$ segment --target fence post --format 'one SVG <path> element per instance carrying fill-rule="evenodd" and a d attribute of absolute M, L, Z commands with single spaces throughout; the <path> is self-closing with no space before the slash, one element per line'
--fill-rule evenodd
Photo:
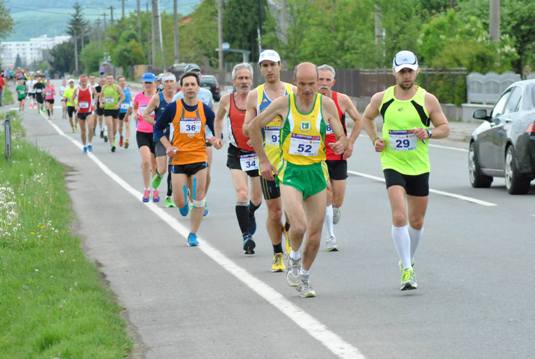
<path fill-rule="evenodd" d="M 7 161 L 11 160 L 12 153 L 11 136 L 11 115 L 7 114 L 4 122 L 5 134 L 5 157 Z"/>

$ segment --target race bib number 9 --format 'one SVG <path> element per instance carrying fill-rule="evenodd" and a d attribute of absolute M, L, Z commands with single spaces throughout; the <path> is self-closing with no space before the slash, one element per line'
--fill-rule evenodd
<path fill-rule="evenodd" d="M 318 153 L 321 141 L 320 136 L 311 136 L 296 134 L 292 134 L 290 141 L 290 148 L 289 153 L 293 155 L 308 156 L 316 156 Z"/>
<path fill-rule="evenodd" d="M 89 108 L 89 103 L 87 102 L 80 102 L 79 104 L 79 108 L 81 109 L 85 109 Z"/>
<path fill-rule="evenodd" d="M 409 131 L 400 130 L 396 131 L 393 130 L 389 131 L 390 139 L 390 145 L 393 151 L 406 151 L 415 150 L 418 138 L 414 133 L 409 133 Z"/>
<path fill-rule="evenodd" d="M 265 132 L 265 144 L 278 146 L 280 143 L 280 127 L 265 127 L 264 134 Z"/>
<path fill-rule="evenodd" d="M 180 132 L 186 134 L 197 134 L 201 132 L 201 120 L 197 119 L 181 119 L 180 124 Z"/>
<path fill-rule="evenodd" d="M 245 154 L 240 156 L 240 161 L 241 169 L 244 171 L 258 170 L 258 161 L 257 157 L 255 153 L 250 153 L 252 154 Z"/>

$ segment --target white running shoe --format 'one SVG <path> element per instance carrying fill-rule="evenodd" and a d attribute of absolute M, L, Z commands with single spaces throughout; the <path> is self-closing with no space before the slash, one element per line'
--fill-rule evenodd
<path fill-rule="evenodd" d="M 328 238 L 326 242 L 326 247 L 327 251 L 331 252 L 338 251 L 336 237 L 332 236 Z"/>

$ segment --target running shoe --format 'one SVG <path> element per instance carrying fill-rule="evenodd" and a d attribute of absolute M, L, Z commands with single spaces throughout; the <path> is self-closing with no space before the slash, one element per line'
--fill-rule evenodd
<path fill-rule="evenodd" d="M 101 128 L 100 133 L 100 138 L 104 138 L 104 132 Z"/>
<path fill-rule="evenodd" d="M 154 203 L 158 203 L 160 200 L 159 194 L 158 190 L 154 189 L 153 188 L 153 193 L 152 198 Z"/>
<path fill-rule="evenodd" d="M 289 237 L 289 235 L 288 230 L 287 232 L 284 226 L 283 227 L 282 232 L 283 232 L 285 248 L 285 254 L 288 255 L 290 254 L 291 249 L 291 245 Z"/>
<path fill-rule="evenodd" d="M 124 143 L 124 147 L 126 150 L 129 146 L 129 142 L 127 138 Z"/>
<path fill-rule="evenodd" d="M 145 189 L 143 194 L 142 201 L 145 203 L 149 202 L 150 196 L 150 191 L 149 189 Z"/>
<path fill-rule="evenodd" d="M 273 257 L 272 272 L 284 272 L 286 268 L 285 267 L 283 259 L 283 253 L 275 253 Z"/>
<path fill-rule="evenodd" d="M 295 260 L 290 257 L 288 259 L 288 263 L 287 282 L 290 286 L 295 287 L 299 286 L 300 280 L 300 276 L 301 258 Z"/>
<path fill-rule="evenodd" d="M 162 176 L 158 173 L 156 173 L 153 177 L 151 182 L 152 188 L 156 189 L 159 188 L 160 182 L 161 184 Z"/>
<path fill-rule="evenodd" d="M 249 255 L 254 255 L 255 253 L 254 249 L 256 245 L 250 234 L 247 234 L 243 235 L 243 246 L 244 254 Z"/>
<path fill-rule="evenodd" d="M 108 142 L 108 137 L 109 136 L 105 135 L 104 135 L 103 139 L 104 137 L 104 142 Z"/>
<path fill-rule="evenodd" d="M 119 141 L 119 146 L 122 147 L 123 147 L 124 142 L 122 141 L 124 140 L 122 135 L 121 134 Z"/>
<path fill-rule="evenodd" d="M 326 242 L 326 247 L 327 251 L 331 252 L 338 251 L 336 237 L 332 236 L 328 238 Z"/>
<path fill-rule="evenodd" d="M 333 224 L 337 224 L 340 220 L 341 216 L 341 209 L 333 206 Z"/>
<path fill-rule="evenodd" d="M 87 154 L 88 152 L 88 146 L 84 145 L 83 148 L 83 150 L 82 150 L 84 154 Z"/>
<path fill-rule="evenodd" d="M 114 153 L 116 149 L 116 147 L 117 146 L 113 145 L 111 147 L 111 152 Z"/>
<path fill-rule="evenodd" d="M 87 147 L 88 152 L 93 152 L 93 148 L 92 144 L 88 144 Z"/>
<path fill-rule="evenodd" d="M 299 283 L 297 287 L 297 291 L 299 292 L 299 296 L 303 298 L 311 298 L 316 297 L 316 293 L 314 289 L 310 286 L 309 276 L 311 275 L 307 274 L 300 273 L 299 278 Z"/>
<path fill-rule="evenodd" d="M 187 243 L 189 247 L 193 247 L 198 246 L 199 242 L 198 243 L 197 237 L 195 233 L 189 233 L 187 240 Z"/>
<path fill-rule="evenodd" d="M 415 277 L 414 269 L 411 267 L 412 268 L 407 268 L 402 270 L 401 273 L 401 288 L 400 286 L 401 291 L 409 290 L 413 290 L 417 289 L 418 286 Z"/>
<path fill-rule="evenodd" d="M 171 197 L 167 196 L 164 201 L 164 205 L 168 208 L 174 208 L 175 206 L 175 205 Z"/>

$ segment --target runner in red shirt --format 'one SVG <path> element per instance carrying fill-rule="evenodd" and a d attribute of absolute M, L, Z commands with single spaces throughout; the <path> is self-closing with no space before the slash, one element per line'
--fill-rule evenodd
<path fill-rule="evenodd" d="M 94 127 L 94 116 L 92 116 L 93 108 L 92 101 L 93 95 L 93 91 L 92 87 L 88 85 L 88 76 L 84 74 L 79 77 L 79 85 L 75 92 L 74 98 L 76 113 L 80 127 L 81 133 L 81 138 L 83 145 L 83 152 L 86 153 L 93 151 L 92 141 L 94 133 L 93 129 Z M 87 137 L 89 137 L 89 141 L 87 141 Z"/>

